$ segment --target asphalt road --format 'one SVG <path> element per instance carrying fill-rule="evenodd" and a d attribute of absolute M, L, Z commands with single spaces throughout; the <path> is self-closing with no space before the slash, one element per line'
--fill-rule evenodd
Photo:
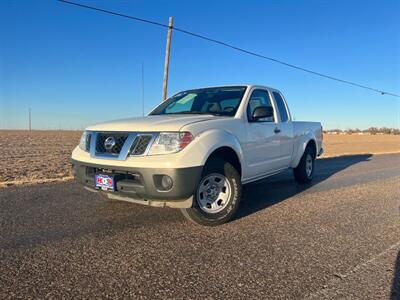
<path fill-rule="evenodd" d="M 276 298 L 335 299 L 400 299 L 400 154 L 374 156 L 364 155 L 319 160 L 314 185 L 307 187 L 297 186 L 289 172 L 245 187 L 241 213 L 235 221 L 216 228 L 199 227 L 185 221 L 178 210 L 151 208 L 128 203 L 105 200 L 96 194 L 85 191 L 74 183 L 48 184 L 0 189 L 0 298 L 64 298 L 123 297 L 156 299 L 160 298 L 181 299 L 195 298 L 260 299 Z"/>

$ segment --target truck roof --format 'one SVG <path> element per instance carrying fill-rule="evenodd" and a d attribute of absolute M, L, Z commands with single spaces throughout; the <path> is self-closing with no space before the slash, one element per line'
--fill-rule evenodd
<path fill-rule="evenodd" d="M 238 83 L 240 84 L 228 84 L 212 86 L 208 86 L 196 87 L 188 89 L 185 90 L 189 90 L 201 89 L 210 88 L 218 88 L 227 87 L 240 86 L 244 86 L 250 88 L 256 87 L 260 88 L 264 88 L 276 90 L 275 88 L 269 87 L 264 85 L 256 84 L 249 84 L 241 83 L 243 84 Z"/>

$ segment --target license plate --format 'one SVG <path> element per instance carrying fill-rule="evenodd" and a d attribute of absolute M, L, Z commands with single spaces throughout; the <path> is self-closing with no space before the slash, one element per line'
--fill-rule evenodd
<path fill-rule="evenodd" d="M 105 191 L 114 191 L 114 180 L 113 176 L 98 174 L 96 175 L 95 176 L 95 187 L 99 189 L 101 189 Z"/>

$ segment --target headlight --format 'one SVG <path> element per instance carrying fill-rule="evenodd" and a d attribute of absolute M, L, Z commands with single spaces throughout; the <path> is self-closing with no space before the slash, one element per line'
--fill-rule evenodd
<path fill-rule="evenodd" d="M 83 150 L 89 152 L 90 150 L 90 148 L 91 134 L 86 131 L 84 131 L 80 139 L 79 147 Z"/>
<path fill-rule="evenodd" d="M 159 134 L 159 135 L 153 143 L 149 152 L 149 155 L 154 155 L 174 153 L 178 152 L 182 150 L 193 140 L 193 135 L 189 132 L 163 132 Z"/>

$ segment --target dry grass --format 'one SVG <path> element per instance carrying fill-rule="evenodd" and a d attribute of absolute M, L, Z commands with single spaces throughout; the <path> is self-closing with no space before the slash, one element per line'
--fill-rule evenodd
<path fill-rule="evenodd" d="M 70 161 L 70 156 L 74 147 L 78 144 L 81 132 L 77 131 L 33 131 L 30 133 L 27 131 L 14 131 L 0 130 L 0 151 L 2 159 L 0 161 L 0 187 L 19 184 L 28 184 L 67 180 L 71 178 Z M 350 154 L 400 152 L 400 136 L 378 135 L 374 136 L 344 135 L 325 135 L 324 148 L 326 157 Z"/>

